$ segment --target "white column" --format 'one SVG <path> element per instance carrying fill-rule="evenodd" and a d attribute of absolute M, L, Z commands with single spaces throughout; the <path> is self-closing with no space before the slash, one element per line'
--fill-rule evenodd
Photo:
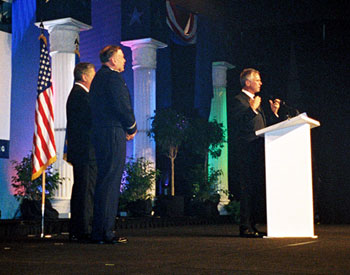
<path fill-rule="evenodd" d="M 62 183 L 56 191 L 52 204 L 55 209 L 59 212 L 61 218 L 66 218 L 70 217 L 70 201 L 73 182 L 73 171 L 72 166 L 63 160 L 63 151 L 66 129 L 66 102 L 74 81 L 73 71 L 75 66 L 75 51 L 76 47 L 75 42 L 79 37 L 80 30 L 88 30 L 92 27 L 71 18 L 64 18 L 55 20 L 43 22 L 45 29 L 49 31 L 50 53 L 52 60 L 52 78 L 54 93 L 54 112 L 55 138 L 57 154 L 57 161 L 53 164 L 53 168 L 58 170 L 60 177 L 64 178 Z"/>
<path fill-rule="evenodd" d="M 156 108 L 156 65 L 157 61 L 156 54 L 157 49 L 166 47 L 167 45 L 151 38 L 145 38 L 136 40 L 124 41 L 120 44 L 131 48 L 132 52 L 132 62 L 134 74 L 134 110 L 137 123 L 138 131 L 133 142 L 133 157 L 137 158 L 142 157 L 153 163 L 155 169 L 156 156 L 155 147 L 155 142 L 147 136 L 147 132 L 150 130 L 151 122 L 149 118 L 153 116 Z M 155 182 L 151 191 L 151 195 L 155 195 Z"/>
<path fill-rule="evenodd" d="M 211 103 L 210 121 L 216 120 L 218 123 L 222 123 L 225 130 L 226 140 L 228 139 L 227 132 L 227 108 L 226 97 L 227 75 L 227 70 L 235 67 L 227 62 L 213 62 L 212 67 L 212 76 L 213 82 L 214 96 Z M 216 170 L 221 170 L 223 174 L 219 177 L 218 188 L 220 191 L 220 202 L 218 206 L 218 209 L 221 215 L 228 214 L 223 207 L 228 204 L 229 200 L 226 192 L 228 191 L 228 147 L 226 141 L 222 149 L 220 157 L 216 159 L 212 158 L 209 154 L 209 165 Z"/>
<path fill-rule="evenodd" d="M 10 135 L 11 99 L 11 91 L 12 63 L 11 59 L 12 45 L 12 34 L 0 30 L 0 58 L 1 62 L 0 67 L 0 72 L 1 76 L 0 81 L 0 116 L 1 120 L 0 135 L 0 154 L 4 156 L 9 154 L 8 148 L 10 140 Z"/>

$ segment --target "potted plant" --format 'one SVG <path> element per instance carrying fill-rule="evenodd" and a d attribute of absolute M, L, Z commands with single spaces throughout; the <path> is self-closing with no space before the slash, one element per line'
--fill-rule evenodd
<path fill-rule="evenodd" d="M 184 171 L 184 176 L 189 185 L 189 188 L 191 195 L 187 200 L 189 205 L 187 208 L 189 215 L 202 215 L 213 216 L 218 215 L 217 206 L 220 200 L 219 190 L 217 185 L 219 178 L 222 174 L 222 170 L 215 170 L 209 167 L 208 161 L 209 155 L 213 158 L 218 158 L 221 154 L 221 150 L 225 141 L 224 126 L 216 121 L 209 121 L 200 117 L 193 117 L 190 121 L 186 134 L 185 150 L 192 152 L 192 158 L 191 162 L 195 163 L 191 168 Z"/>
<path fill-rule="evenodd" d="M 21 218 L 26 220 L 39 219 L 41 218 L 42 181 L 42 175 L 33 181 L 31 180 L 32 172 L 32 162 L 31 164 L 32 155 L 28 154 L 20 162 L 15 160 L 11 161 L 16 173 L 11 180 L 16 200 L 20 202 L 20 206 Z M 61 184 L 62 180 L 57 172 L 53 170 L 51 166 L 49 166 L 46 171 L 45 196 L 46 197 L 45 204 L 45 218 L 50 219 L 58 219 L 58 213 L 52 206 L 49 199 L 52 198 L 56 189 L 57 189 L 59 184 Z"/>
<path fill-rule="evenodd" d="M 171 190 L 171 196 L 167 196 L 161 195 L 157 197 L 156 201 L 155 214 L 161 216 L 168 216 L 172 217 L 177 216 L 183 216 L 184 208 L 184 198 L 181 196 L 175 196 L 175 160 L 178 154 L 179 148 L 186 138 L 186 130 L 188 126 L 188 119 L 182 114 L 170 108 L 164 108 L 166 109 L 156 110 L 155 114 L 152 118 L 151 128 L 148 135 L 155 140 L 158 150 L 170 159 L 171 167 L 171 178 L 170 182 Z"/>
<path fill-rule="evenodd" d="M 192 196 L 187 206 L 187 214 L 191 216 L 210 217 L 214 217 L 219 215 L 218 209 L 217 207 L 220 200 L 219 190 L 217 185 L 219 177 L 222 175 L 222 171 L 211 168 L 208 177 L 206 177 L 206 171 L 204 171 L 202 165 L 196 165 L 189 171 L 188 175 L 188 179 L 191 183 L 191 194 Z"/>
<path fill-rule="evenodd" d="M 164 108 L 166 109 L 157 110 L 154 116 L 150 118 L 152 121 L 150 130 L 148 135 L 155 140 L 158 149 L 170 159 L 171 163 L 171 196 L 175 196 L 175 161 L 180 146 L 184 141 L 186 137 L 186 129 L 188 126 L 188 119 L 182 114 L 170 108 Z"/>
<path fill-rule="evenodd" d="M 224 208 L 229 216 L 231 216 L 235 224 L 239 224 L 240 220 L 240 204 L 239 200 L 238 200 L 231 195 L 228 197 L 230 198 L 230 202 L 226 205 L 225 204 Z"/>
<path fill-rule="evenodd" d="M 197 159 L 203 160 L 204 182 L 207 182 L 209 169 L 208 166 L 208 159 L 209 155 L 213 158 L 218 158 L 221 154 L 221 149 L 223 148 L 225 140 L 225 131 L 222 123 L 218 123 L 216 120 L 210 121 L 200 117 L 196 117 L 191 120 L 186 132 L 186 147 L 197 155 Z"/>
<path fill-rule="evenodd" d="M 159 171 L 152 168 L 152 162 L 149 161 L 142 157 L 135 159 L 131 158 L 126 164 L 125 169 L 125 180 L 122 185 L 121 195 L 120 200 L 121 209 L 125 208 L 130 216 L 147 216 L 151 215 L 152 209 L 152 202 L 153 196 L 150 192 L 153 184 L 156 180 L 159 175 Z"/>

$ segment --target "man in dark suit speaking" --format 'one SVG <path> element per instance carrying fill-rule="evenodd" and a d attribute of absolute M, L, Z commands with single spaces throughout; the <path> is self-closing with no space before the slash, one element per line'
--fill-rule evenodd
<path fill-rule="evenodd" d="M 86 241 L 89 237 L 91 233 L 93 210 L 93 196 L 95 187 L 97 172 L 94 149 L 91 140 L 91 118 L 89 102 L 89 91 L 92 80 L 95 74 L 95 68 L 93 64 L 89 63 L 78 63 L 74 70 L 74 75 L 75 83 L 69 95 L 66 106 L 67 122 L 67 161 L 73 165 L 74 181 L 72 190 L 71 203 L 70 240 Z"/>
<path fill-rule="evenodd" d="M 92 240 L 99 244 L 109 243 L 113 244 L 127 242 L 126 238 L 117 237 L 114 233 L 115 221 L 117 213 L 119 200 L 121 179 L 124 168 L 126 155 L 126 141 L 133 139 L 136 134 L 137 130 L 135 118 L 130 98 L 129 91 L 121 74 L 124 70 L 125 62 L 124 54 L 119 46 L 113 46 L 112 45 L 104 47 L 100 52 L 100 58 L 102 65 L 101 69 L 97 73 L 91 85 L 90 98 L 90 103 L 92 115 L 93 129 L 93 142 L 95 147 L 98 170 L 94 201 L 94 212 L 92 234 Z"/>
<path fill-rule="evenodd" d="M 256 136 L 255 131 L 263 128 L 272 123 L 279 122 L 278 113 L 280 103 L 280 99 L 270 100 L 270 111 L 266 115 L 261 105 L 261 98 L 255 94 L 260 92 L 262 83 L 259 71 L 249 68 L 243 70 L 240 76 L 240 80 L 242 88 L 241 92 L 234 97 L 232 112 L 234 130 L 235 136 L 233 145 L 236 149 L 238 161 L 238 178 L 240 185 L 241 194 L 240 201 L 240 236 L 254 238 L 261 237 L 265 234 L 257 230 L 256 225 L 256 221 L 259 205 L 264 189 L 264 146 L 263 139 Z"/>

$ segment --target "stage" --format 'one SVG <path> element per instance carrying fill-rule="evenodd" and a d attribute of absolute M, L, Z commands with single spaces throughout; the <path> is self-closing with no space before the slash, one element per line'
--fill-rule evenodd
<path fill-rule="evenodd" d="M 22 236 L 3 239 L 0 243 L 0 274 L 7 274 L 348 274 L 350 267 L 350 225 L 315 225 L 315 233 L 318 239 L 306 238 L 264 239 L 246 239 L 238 237 L 238 225 L 225 223 L 221 224 L 171 225 L 155 227 L 146 226 L 146 228 L 134 227 L 117 229 L 120 234 L 129 238 L 129 244 L 107 245 L 69 243 L 67 234 L 63 232 L 49 238 L 41 239 L 37 236 Z"/>

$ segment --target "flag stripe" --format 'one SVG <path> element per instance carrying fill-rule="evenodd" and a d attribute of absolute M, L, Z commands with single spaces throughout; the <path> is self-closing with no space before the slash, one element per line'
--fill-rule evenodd
<path fill-rule="evenodd" d="M 39 105 L 38 108 L 39 109 L 37 113 L 38 113 L 38 130 L 39 128 L 38 135 L 39 136 L 41 143 L 41 147 L 44 152 L 45 155 L 49 155 L 48 146 L 49 145 L 45 142 L 47 141 L 48 143 L 49 141 L 47 138 L 47 133 L 49 125 L 47 125 L 48 123 L 49 122 L 45 119 L 47 118 L 45 113 L 43 113 L 42 106 L 43 105 Z"/>
<path fill-rule="evenodd" d="M 41 154 L 39 149 L 38 149 L 34 152 L 33 153 L 33 158 L 35 158 L 38 160 L 34 161 L 33 160 L 33 165 L 37 166 L 35 168 L 37 171 L 42 165 L 43 167 L 44 163 L 42 163 L 40 156 Z M 34 140 L 33 144 L 37 144 L 38 146 L 39 141 L 37 141 L 38 138 L 36 134 L 34 136 Z"/>
<path fill-rule="evenodd" d="M 45 102 L 41 104 L 39 108 L 40 108 L 39 112 L 40 112 L 42 120 L 42 124 L 46 127 L 44 128 L 46 131 L 45 136 L 45 140 L 47 140 L 47 134 L 49 137 L 48 141 L 54 140 L 54 136 L 53 129 L 54 128 L 53 121 L 53 115 L 50 110 L 51 109 L 52 110 L 51 102 L 50 102 L 47 94 L 47 90 L 40 95 L 40 97 L 43 93 L 45 101 Z M 43 119 L 47 117 L 49 119 Z"/>

